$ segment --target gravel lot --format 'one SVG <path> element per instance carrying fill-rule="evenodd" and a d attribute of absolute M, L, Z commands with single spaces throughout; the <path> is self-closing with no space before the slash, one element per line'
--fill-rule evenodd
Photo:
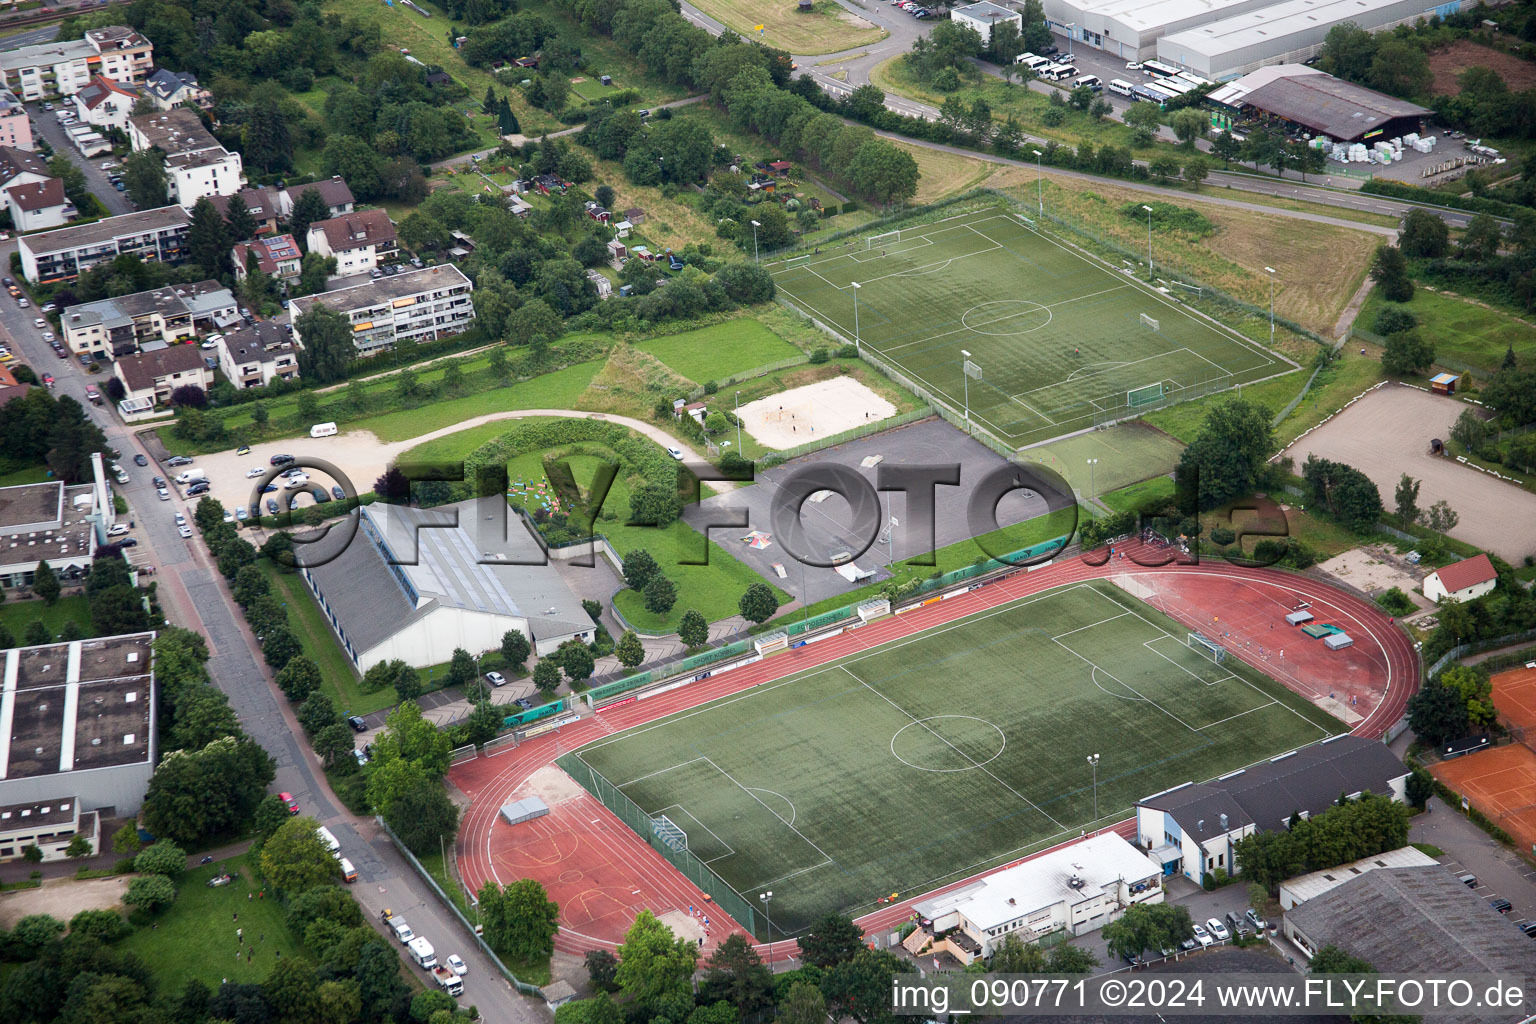
<path fill-rule="evenodd" d="M 1495 553 L 1517 566 L 1527 554 L 1536 554 L 1536 495 L 1447 458 L 1429 455 L 1429 440 L 1448 437 L 1451 426 L 1467 405 L 1408 387 L 1392 385 L 1376 390 L 1284 451 L 1294 459 L 1298 474 L 1309 453 L 1345 463 L 1365 472 L 1377 485 L 1385 505 L 1390 509 L 1396 485 L 1404 472 L 1422 481 L 1418 504 L 1423 509 L 1443 499 L 1460 515 L 1459 525 L 1450 535 Z"/>

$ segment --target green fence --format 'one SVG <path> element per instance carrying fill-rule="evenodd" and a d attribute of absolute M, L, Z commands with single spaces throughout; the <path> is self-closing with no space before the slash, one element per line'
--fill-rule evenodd
<path fill-rule="evenodd" d="M 752 905 L 687 849 L 678 850 L 663 842 L 653 829 L 652 818 L 608 780 L 594 770 L 576 752 L 557 758 L 557 765 L 621 819 L 630 829 L 664 857 L 687 878 L 696 885 L 723 911 L 754 936 L 767 938 L 757 933 L 755 912 Z"/>
<path fill-rule="evenodd" d="M 786 631 L 790 636 L 794 636 L 819 629 L 851 616 L 855 615 L 855 606 L 848 605 L 820 614 L 804 621 L 788 624 Z"/>
<path fill-rule="evenodd" d="M 644 685 L 652 681 L 653 672 L 647 671 L 593 688 L 587 692 L 587 696 L 592 706 L 596 706 L 609 698 Z"/>
<path fill-rule="evenodd" d="M 507 728 L 514 728 L 548 717 L 565 710 L 565 701 L 561 699 L 544 705 L 533 708 L 516 715 L 505 718 L 503 725 Z"/>
<path fill-rule="evenodd" d="M 687 657 L 679 665 L 679 671 L 684 672 L 702 666 L 727 659 L 746 652 L 750 646 L 749 641 L 738 641 L 733 643 L 711 650 Z"/>

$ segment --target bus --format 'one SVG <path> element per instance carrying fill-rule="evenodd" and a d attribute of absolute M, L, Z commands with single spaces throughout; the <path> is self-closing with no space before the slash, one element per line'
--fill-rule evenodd
<path fill-rule="evenodd" d="M 1178 81 L 1186 82 L 1197 88 L 1209 86 L 1214 84 L 1210 81 L 1188 72 L 1180 71 L 1175 77 Z"/>
<path fill-rule="evenodd" d="M 1168 78 L 1176 76 L 1179 72 L 1177 68 L 1155 61 L 1142 61 L 1141 66 L 1144 72 L 1157 78 Z"/>
<path fill-rule="evenodd" d="M 1194 91 L 1195 87 L 1189 83 L 1176 78 L 1166 78 L 1158 80 L 1154 84 L 1158 87 L 1170 91 L 1178 95 L 1182 95 Z"/>
<path fill-rule="evenodd" d="M 1135 95 L 1139 98 L 1160 104 L 1168 102 L 1176 98 L 1179 94 L 1167 89 L 1163 88 L 1157 83 L 1143 83 L 1135 87 Z"/>

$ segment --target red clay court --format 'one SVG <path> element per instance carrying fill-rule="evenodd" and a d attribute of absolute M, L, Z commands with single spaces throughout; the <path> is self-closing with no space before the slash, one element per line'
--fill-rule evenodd
<path fill-rule="evenodd" d="M 710 910 L 710 899 L 597 801 L 551 764 L 556 757 L 590 741 L 1051 588 L 1095 578 L 1112 578 L 1188 627 L 1219 637 L 1229 651 L 1344 719 L 1357 734 L 1379 736 L 1402 716 L 1407 699 L 1417 686 L 1419 665 L 1411 640 L 1373 604 L 1307 575 L 1218 564 L 1145 569 L 1124 558 L 1098 567 L 1076 558 L 1005 578 L 965 594 L 881 620 L 821 642 L 638 702 L 619 704 L 498 754 L 453 766 L 449 779 L 472 799 L 456 845 L 461 875 L 472 889 L 491 878 L 506 883 L 525 876 L 538 879 L 561 906 L 556 948 L 573 953 L 616 945 L 640 908 L 664 916 L 681 932 L 697 921 L 688 908 L 710 917 L 705 953 L 738 926 Z M 1284 613 L 1307 601 L 1318 622 L 1339 624 L 1354 640 L 1354 646 L 1335 652 L 1282 623 Z M 551 808 L 548 816 L 513 828 L 498 820 L 499 806 L 526 795 L 541 795 Z M 858 921 L 870 934 L 908 919 L 911 903 L 929 894 L 913 892 Z M 779 942 L 773 951 L 778 960 L 793 952 L 793 943 Z"/>
<path fill-rule="evenodd" d="M 1516 742 L 1433 765 L 1430 770 L 1441 781 L 1463 795 L 1490 820 L 1510 834 L 1524 850 L 1536 843 L 1536 751 Z"/>

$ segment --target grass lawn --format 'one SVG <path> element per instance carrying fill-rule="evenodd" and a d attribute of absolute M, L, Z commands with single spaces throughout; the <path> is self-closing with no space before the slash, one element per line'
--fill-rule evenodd
<path fill-rule="evenodd" d="M 774 901 L 773 920 L 785 934 L 802 929 L 824 912 L 862 913 L 880 893 L 916 893 L 1078 833 L 1095 821 L 1117 821 L 1144 794 L 1193 779 L 1207 779 L 1339 732 L 1344 726 L 1285 688 L 1233 659 L 1218 665 L 1186 646 L 1187 629 L 1103 581 L 1055 589 L 894 644 L 859 654 L 587 745 L 560 761 L 583 784 L 594 768 L 649 815 L 664 812 L 688 833 L 688 847 L 738 893 L 755 893 L 790 874 L 796 876 Z M 1096 787 L 1083 760 L 1104 750 Z"/>
<path fill-rule="evenodd" d="M 67 621 L 73 620 L 87 636 L 95 635 L 87 598 L 81 595 L 70 597 L 62 597 L 51 607 L 36 599 L 9 599 L 0 605 L 0 624 L 9 630 L 18 644 L 24 643 L 25 631 L 32 621 L 41 619 L 54 637 L 58 636 Z"/>
<path fill-rule="evenodd" d="M 1379 312 L 1388 307 L 1404 309 L 1417 317 L 1419 334 L 1433 342 L 1437 356 L 1468 364 L 1488 376 L 1499 368 L 1509 347 L 1513 345 L 1517 356 L 1526 361 L 1536 354 L 1536 324 L 1455 294 L 1437 292 L 1420 285 L 1415 290 L 1413 299 L 1406 304 L 1392 303 L 1383 298 L 1379 290 L 1372 291 L 1356 323 L 1370 331 Z"/>
<path fill-rule="evenodd" d="M 847 11 L 831 0 L 818 0 L 810 13 L 800 13 L 796 0 L 699 0 L 697 8 L 742 36 L 796 54 L 815 54 L 832 53 L 879 41 L 889 35 L 885 30 Z M 759 25 L 765 29 L 761 34 L 753 30 Z"/>
<path fill-rule="evenodd" d="M 347 714 L 365 715 L 397 703 L 394 688 L 386 688 L 372 694 L 364 694 L 359 688 L 359 677 L 309 590 L 297 574 L 280 571 L 270 560 L 263 559 L 257 563 L 268 577 L 273 593 L 289 613 L 291 627 L 305 654 L 319 666 L 322 680 L 320 689 L 332 698 L 338 711 Z"/>
<path fill-rule="evenodd" d="M 177 885 L 177 901 L 156 918 L 157 928 L 140 927 L 116 945 L 121 950 L 134 953 L 153 969 L 161 991 L 175 995 L 193 978 L 217 992 L 222 980 L 243 983 L 261 983 L 276 963 L 279 950 L 285 958 L 306 953 L 303 945 L 286 929 L 283 904 L 273 896 L 248 900 L 246 895 L 260 889 L 249 854 L 188 871 Z M 211 888 L 205 884 L 210 877 L 227 871 L 237 879 L 226 886 Z M 251 961 L 235 957 L 236 950 L 251 950 Z M 236 928 L 244 928 L 244 946 L 237 941 Z"/>
<path fill-rule="evenodd" d="M 1133 421 L 1027 449 L 1018 456 L 1023 460 L 1041 463 L 1060 474 L 1085 497 L 1096 494 L 1102 497 L 1106 493 L 1149 478 L 1173 472 L 1184 446 L 1179 441 L 1139 421 Z M 1090 465 L 1089 459 L 1098 460 Z"/>
<path fill-rule="evenodd" d="M 627 525 L 630 487 L 622 472 L 611 486 L 595 529 L 605 535 L 622 558 L 641 547 L 649 552 L 676 586 L 678 599 L 671 611 L 663 615 L 646 611 L 641 595 L 629 590 L 620 591 L 613 602 L 618 610 L 635 629 L 650 633 L 674 632 L 686 610 L 697 609 L 709 622 L 737 614 L 737 600 L 751 583 L 762 581 L 760 576 L 716 543 L 706 543 L 705 538 L 680 519 L 664 529 Z M 544 458 L 568 458 L 576 482 L 586 493 L 604 457 L 591 454 L 567 454 L 558 448 L 550 452 L 527 452 L 511 460 L 507 467 L 510 481 L 544 481 Z M 587 442 L 578 446 L 584 453 L 596 450 L 599 446 Z M 538 501 L 529 499 L 530 511 L 538 509 Z M 775 588 L 781 603 L 789 598 Z M 681 564 L 685 561 L 707 564 Z"/>
<path fill-rule="evenodd" d="M 760 367 L 801 356 L 801 351 L 755 320 L 744 317 L 698 330 L 638 343 L 636 347 L 654 356 L 673 370 L 698 383 L 722 379 Z"/>
<path fill-rule="evenodd" d="M 1140 508 L 1149 500 L 1170 497 L 1174 491 L 1174 480 L 1166 475 L 1156 477 L 1101 495 L 1100 500 L 1114 510 L 1121 512 L 1131 511 Z"/>
<path fill-rule="evenodd" d="M 38 465 L 21 468 L 5 474 L 0 474 L 0 487 L 4 487 L 25 484 L 48 482 L 51 478 L 51 473 L 45 465 Z"/>

